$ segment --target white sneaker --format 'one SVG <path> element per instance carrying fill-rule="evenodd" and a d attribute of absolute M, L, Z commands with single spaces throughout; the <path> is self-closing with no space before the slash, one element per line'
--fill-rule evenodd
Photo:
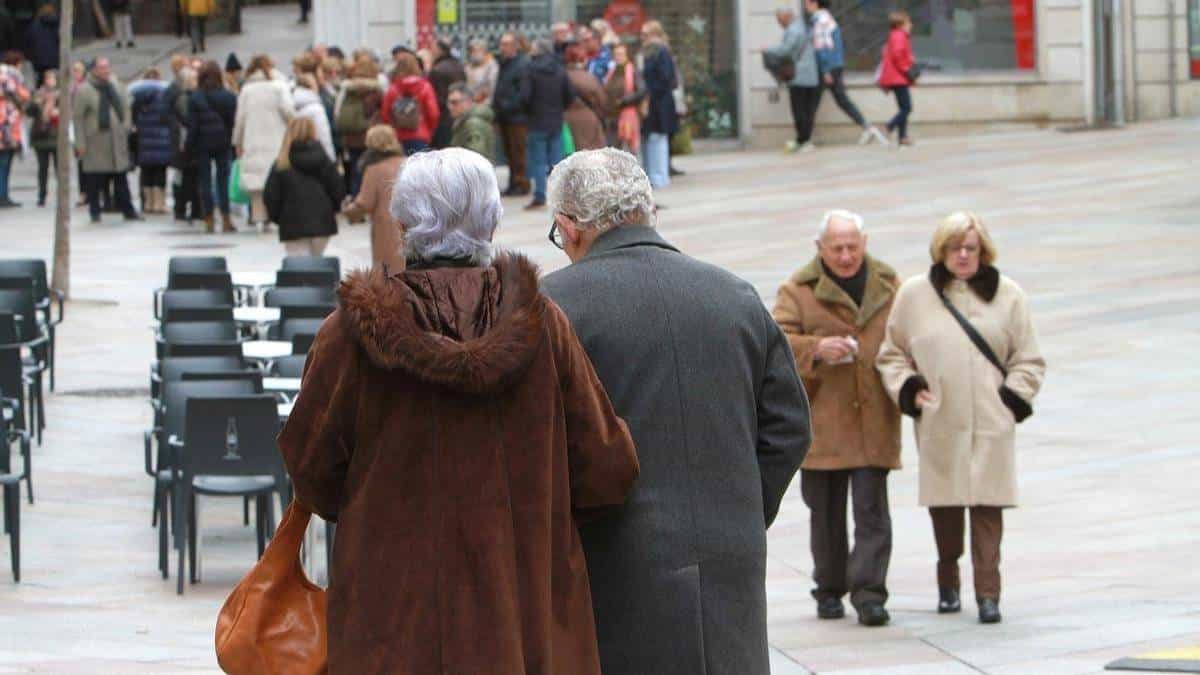
<path fill-rule="evenodd" d="M 816 150 L 816 146 L 810 141 L 800 146 L 799 151 L 801 153 L 810 153 Z"/>
<path fill-rule="evenodd" d="M 784 149 L 786 153 L 795 153 L 799 148 L 798 143 L 794 140 L 790 140 L 785 143 Z"/>
<path fill-rule="evenodd" d="M 868 131 L 879 143 L 885 146 L 889 146 L 890 142 L 887 136 L 885 136 L 877 127 L 871 126 Z"/>
<path fill-rule="evenodd" d="M 873 138 L 872 132 L 873 128 L 864 128 L 858 140 L 858 145 L 862 146 L 868 144 Z"/>

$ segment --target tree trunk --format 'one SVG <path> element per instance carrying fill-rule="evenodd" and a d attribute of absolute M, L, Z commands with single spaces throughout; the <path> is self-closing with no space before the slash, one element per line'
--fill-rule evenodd
<path fill-rule="evenodd" d="M 57 144 L 57 165 L 56 170 L 57 208 L 55 224 L 54 247 L 51 287 L 69 297 L 70 293 L 70 241 L 71 199 L 71 168 L 75 162 L 69 136 L 69 128 L 74 116 L 74 102 L 71 92 L 73 80 L 71 61 L 74 2 L 63 2 L 60 20 L 60 48 L 59 91 L 60 111 Z"/>

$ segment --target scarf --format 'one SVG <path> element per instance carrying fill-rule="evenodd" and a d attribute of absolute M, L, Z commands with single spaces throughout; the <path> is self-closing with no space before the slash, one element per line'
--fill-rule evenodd
<path fill-rule="evenodd" d="M 112 113 L 116 114 L 118 122 L 124 119 L 124 111 L 122 101 L 111 81 L 94 81 L 93 83 L 100 95 L 100 103 L 98 113 L 98 124 L 100 130 L 110 130 L 112 123 Z"/>
<path fill-rule="evenodd" d="M 637 104 L 623 106 L 618 116 L 617 127 L 617 139 L 627 147 L 632 154 L 639 153 L 641 135 L 640 122 L 640 116 Z M 623 67 L 624 85 L 624 91 L 625 95 L 633 94 L 636 90 L 635 69 L 628 63 Z M 615 75 L 615 69 L 609 76 Z"/>
<path fill-rule="evenodd" d="M 376 164 L 396 156 L 403 156 L 404 153 L 402 149 L 393 151 L 380 151 L 372 149 L 368 149 L 364 153 L 359 163 L 359 169 L 360 175 L 364 174 L 369 167 Z"/>
<path fill-rule="evenodd" d="M 812 16 L 812 37 L 814 50 L 828 50 L 834 48 L 833 34 L 838 29 L 838 24 L 830 12 L 826 9 L 820 9 Z"/>

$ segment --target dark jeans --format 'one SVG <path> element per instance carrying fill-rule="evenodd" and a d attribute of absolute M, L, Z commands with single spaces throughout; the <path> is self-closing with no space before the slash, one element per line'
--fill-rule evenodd
<path fill-rule="evenodd" d="M 823 89 L 828 88 L 839 108 L 860 127 L 865 128 L 867 125 L 860 111 L 847 94 L 843 74 L 843 69 L 838 68 L 827 73 L 833 80 L 832 84 L 822 81 Z M 818 104 L 820 96 L 818 94 Z"/>
<path fill-rule="evenodd" d="M 789 92 L 790 104 L 796 132 L 796 142 L 801 145 L 811 141 L 815 120 L 815 116 L 820 97 L 821 87 L 805 87 L 789 86 Z"/>
<path fill-rule="evenodd" d="M 192 220 L 202 216 L 202 206 L 198 186 L 199 180 L 197 167 L 190 166 L 181 170 L 181 184 L 174 191 L 174 219 L 179 220 Z"/>
<path fill-rule="evenodd" d="M 546 189 L 548 173 L 562 158 L 562 132 L 547 133 L 542 131 L 530 130 L 527 134 L 527 165 L 529 173 L 534 185 L 533 201 L 544 203 L 546 198 Z"/>
<path fill-rule="evenodd" d="M 912 102 L 910 88 L 906 86 L 902 87 L 892 87 L 899 109 L 896 115 L 887 123 L 887 131 L 898 130 L 900 140 L 907 139 L 907 128 L 908 118 L 912 110 Z"/>
<path fill-rule="evenodd" d="M 308 22 L 308 16 L 312 7 L 312 0 L 299 0 L 300 10 L 300 22 Z"/>
<path fill-rule="evenodd" d="M 9 189 L 10 175 L 13 161 L 16 151 L 14 150 L 0 150 L 0 201 L 6 201 L 10 200 Z"/>
<path fill-rule="evenodd" d="M 231 151 L 228 149 L 214 153 L 199 150 L 196 154 L 198 179 L 201 204 L 201 212 L 204 217 L 210 217 L 214 211 L 214 187 L 216 200 L 222 214 L 228 216 L 230 212 L 229 194 L 228 190 L 232 157 Z M 216 185 L 213 184 L 213 166 L 214 162 L 216 170 Z"/>
<path fill-rule="evenodd" d="M 115 189 L 114 198 L 116 207 L 127 217 L 136 217 L 137 213 L 133 206 L 126 176 L 124 173 L 91 173 L 85 175 L 85 187 L 88 198 L 89 212 L 92 220 L 99 220 L 101 215 L 101 208 L 100 193 L 111 184 Z"/>
<path fill-rule="evenodd" d="M 1001 507 L 975 506 L 970 508 L 971 553 L 976 597 L 999 600 L 1001 587 L 1000 564 L 1000 548 L 1003 531 L 1002 511 Z M 930 512 L 938 553 L 937 575 L 939 587 L 958 589 L 960 585 L 958 561 L 964 550 L 965 507 L 930 507 Z"/>
<path fill-rule="evenodd" d="M 417 153 L 427 151 L 431 148 L 428 142 L 421 140 L 414 139 L 402 141 L 402 145 L 406 155 L 410 156 Z"/>
<path fill-rule="evenodd" d="M 527 129 L 524 124 L 503 123 L 499 125 L 504 153 L 508 163 L 510 179 L 508 188 L 515 191 L 528 192 L 530 188 L 529 180 L 526 173 L 526 151 Z"/>
<path fill-rule="evenodd" d="M 887 490 L 888 469 L 860 468 L 845 470 L 801 470 L 801 489 L 804 500 L 810 511 L 810 540 L 814 563 L 814 580 L 817 586 L 812 595 L 819 601 L 827 597 L 840 598 L 848 592 L 853 605 L 860 609 L 865 602 L 885 603 L 888 597 L 886 579 L 892 547 L 892 531 Z M 853 551 L 849 550 L 847 518 L 847 494 L 851 489 L 853 496 L 853 511 L 855 526 Z"/>
<path fill-rule="evenodd" d="M 36 149 L 36 154 L 38 165 L 38 203 L 43 204 L 47 198 L 49 173 L 52 167 L 57 168 L 57 153 L 56 149 L 46 148 L 48 149 Z"/>
<path fill-rule="evenodd" d="M 167 167 L 166 165 L 146 165 L 140 167 L 141 185 L 144 188 L 165 188 Z"/>
<path fill-rule="evenodd" d="M 345 148 L 343 157 L 344 177 L 346 186 L 347 194 L 351 196 L 357 195 L 361 187 L 362 177 L 359 167 L 359 163 L 362 157 L 365 153 L 365 148 Z"/>
<path fill-rule="evenodd" d="M 206 51 L 206 27 L 207 17 L 199 16 L 192 16 L 190 19 L 190 29 L 191 45 L 193 53 Z"/>

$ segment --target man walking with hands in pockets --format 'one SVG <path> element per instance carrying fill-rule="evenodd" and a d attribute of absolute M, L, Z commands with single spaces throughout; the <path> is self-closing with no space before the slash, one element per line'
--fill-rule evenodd
<path fill-rule="evenodd" d="M 887 394 L 874 366 L 898 283 L 894 270 L 866 254 L 867 238 L 860 215 L 838 209 L 825 215 L 816 238 L 817 256 L 781 287 L 773 313 L 786 334 L 812 405 L 813 444 L 801 468 L 801 493 L 811 512 L 811 547 L 814 559 L 814 594 L 821 619 L 838 619 L 844 616 L 842 597 L 848 593 L 862 625 L 879 627 L 888 623 L 886 577 L 891 551 L 892 535 L 886 483 L 889 470 L 900 469 L 900 413 Z M 856 543 L 850 551 L 847 530 L 847 495 L 852 491 Z"/>

